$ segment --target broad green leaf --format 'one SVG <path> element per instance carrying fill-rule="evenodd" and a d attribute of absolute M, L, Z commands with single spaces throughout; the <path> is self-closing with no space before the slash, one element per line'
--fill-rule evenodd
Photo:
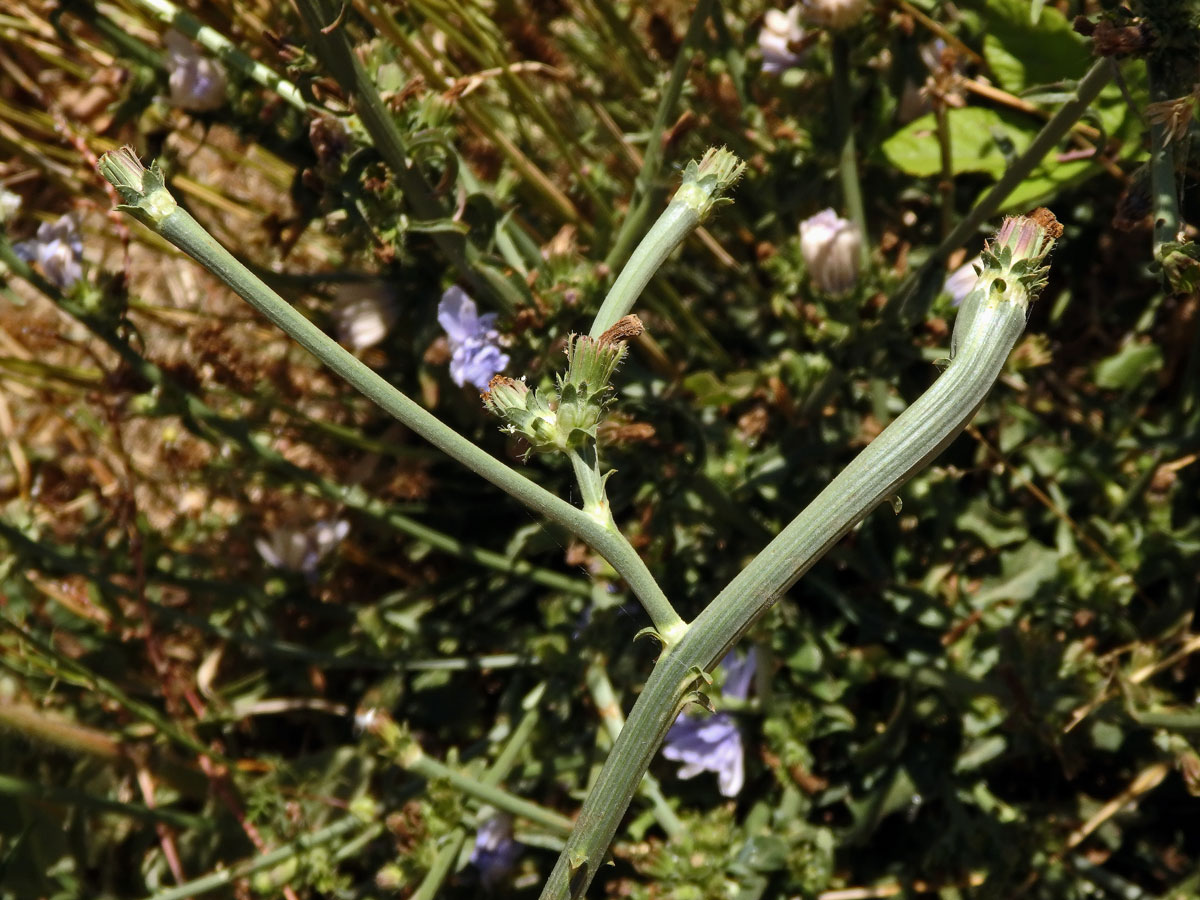
<path fill-rule="evenodd" d="M 1083 38 L 1075 33 L 1070 23 L 1063 14 L 1053 7 L 1045 7 L 1035 22 L 1031 20 L 1030 0 L 976 0 L 970 5 L 979 10 L 983 16 L 987 31 L 984 40 L 984 55 L 989 67 L 1003 88 L 1016 94 L 1031 86 L 1052 83 L 1081 77 L 1091 61 Z"/>
<path fill-rule="evenodd" d="M 969 172 L 984 173 L 997 180 L 1007 168 L 1008 161 L 1001 145 L 1007 143 L 1015 155 L 1024 152 L 1042 123 L 1025 115 L 977 107 L 948 110 L 951 148 L 951 168 L 954 176 Z M 930 114 L 914 121 L 883 142 L 882 151 L 888 161 L 906 174 L 924 177 L 936 176 L 941 173 L 941 154 L 934 116 Z M 1059 162 L 1053 151 L 1009 194 L 1001 210 L 1024 210 L 1048 199 L 1063 187 L 1081 182 L 1101 171 L 1092 159 Z"/>
<path fill-rule="evenodd" d="M 982 172 L 998 179 L 1008 164 L 1000 147 L 1002 139 L 1009 141 L 1018 153 L 1028 145 L 1037 126 L 1034 121 L 1023 121 L 1013 116 L 979 106 L 947 110 L 951 152 L 951 169 L 955 175 L 967 172 Z M 883 142 L 882 149 L 888 161 L 905 173 L 918 176 L 932 176 L 941 173 L 941 156 L 935 118 L 932 113 L 914 121 Z"/>
<path fill-rule="evenodd" d="M 1160 370 L 1163 362 L 1161 349 L 1155 343 L 1130 343 L 1115 354 L 1099 362 L 1094 371 L 1094 381 L 1101 388 L 1113 390 L 1128 390 L 1140 382 L 1143 378 Z"/>
<path fill-rule="evenodd" d="M 1036 594 L 1041 585 L 1055 576 L 1058 569 L 1058 553 L 1037 543 L 1030 542 L 1012 551 L 1001 554 L 1003 575 L 995 579 L 990 579 L 982 589 L 970 599 L 976 609 L 983 609 L 995 602 L 1002 601 L 1014 602 L 1028 600 Z"/>

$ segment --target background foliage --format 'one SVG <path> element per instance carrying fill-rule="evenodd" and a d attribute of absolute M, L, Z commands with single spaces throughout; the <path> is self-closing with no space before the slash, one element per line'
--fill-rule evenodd
<path fill-rule="evenodd" d="M 0 181 L 24 201 L 6 231 L 17 242 L 69 210 L 83 222 L 85 278 L 55 297 L 11 273 L 0 306 L 0 545 L 0 897 L 339 896 L 531 896 L 549 870 L 563 833 L 518 816 L 514 871 L 494 883 L 468 861 L 476 830 L 493 812 L 447 775 L 463 772 L 570 817 L 608 747 L 606 685 L 625 709 L 648 672 L 654 648 L 631 640 L 647 619 L 601 559 L 397 428 L 143 228 L 114 217 L 91 158 L 126 141 L 165 165 L 177 198 L 309 317 L 331 330 L 346 286 L 391 292 L 397 321 L 364 360 L 497 457 L 517 460 L 523 451 L 447 373 L 448 350 L 434 314 L 443 289 L 456 281 L 499 317 L 514 375 L 538 382 L 559 369 L 565 335 L 584 330 L 629 245 L 660 210 L 685 162 L 722 143 L 750 162 L 734 200 L 663 269 L 637 309 L 648 326 L 617 378 L 621 396 L 606 448 L 615 516 L 687 619 L 935 376 L 955 310 L 943 293 L 917 321 L 889 314 L 888 297 L 1030 141 L 1093 61 L 1072 17 L 1131 28 L 1159 13 L 1112 3 L 900 0 L 876 5 L 853 30 L 851 103 L 873 263 L 850 297 L 828 298 L 810 287 L 797 224 L 839 198 L 830 44 L 818 32 L 800 63 L 775 77 L 761 73 L 761 5 L 724 2 L 685 47 L 690 5 L 576 0 L 347 4 L 340 19 L 444 213 L 415 210 L 286 3 L 193 3 L 191 13 L 282 80 L 264 85 L 225 51 L 226 93 L 218 109 L 187 111 L 172 103 L 160 3 L 13 0 L 0 17 Z M 736 800 L 721 799 L 710 776 L 681 782 L 664 760 L 652 769 L 687 832 L 671 842 L 639 799 L 592 894 L 651 897 L 1190 897 L 1199 895 L 1196 629 L 1200 388 L 1194 260 L 1154 250 L 1146 108 L 1152 95 L 1144 44 L 1116 57 L 1121 75 L 1004 206 L 1050 205 L 1067 228 L 1027 335 L 967 434 L 819 564 L 753 632 L 760 668 L 756 695 L 733 708 L 746 746 L 747 781 Z M 312 566 L 278 567 L 258 549 L 340 520 L 350 531 Z M 375 710 L 391 714 L 429 755 L 416 764 L 368 731 Z M 1188 117 L 1174 144 L 1183 223 L 1196 218 Z M 532 477 L 570 498 L 570 471 L 540 457 L 526 464 Z M 1194 12 L 1178 28 L 1151 33 L 1157 49 L 1195 46 Z M 922 46 L 957 48 L 932 92 Z M 674 65 L 683 87 L 663 126 L 651 128 Z M 458 241 L 469 268 L 455 270 L 445 249 Z M 1185 68 L 1172 98 L 1200 79 Z"/>

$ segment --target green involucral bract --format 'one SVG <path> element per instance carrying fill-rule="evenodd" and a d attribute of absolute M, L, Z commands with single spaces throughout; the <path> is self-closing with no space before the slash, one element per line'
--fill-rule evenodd
<path fill-rule="evenodd" d="M 627 352 L 626 339 L 640 334 L 642 327 L 636 316 L 627 316 L 609 331 L 597 338 L 576 334 L 569 337 L 566 351 L 568 362 L 567 373 L 557 376 L 555 389 L 531 390 L 524 383 L 505 376 L 495 376 L 483 396 L 485 406 L 506 422 L 505 431 L 525 437 L 529 443 L 531 452 L 578 451 L 595 443 L 597 427 L 614 398 L 610 380 Z"/>

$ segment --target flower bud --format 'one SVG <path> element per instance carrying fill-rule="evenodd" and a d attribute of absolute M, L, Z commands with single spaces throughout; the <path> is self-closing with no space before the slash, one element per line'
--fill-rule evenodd
<path fill-rule="evenodd" d="M 727 148 L 709 148 L 700 161 L 692 160 L 685 169 L 680 187 L 671 202 L 682 203 L 695 210 L 702 223 L 715 208 L 733 201 L 723 195 L 734 185 L 744 172 L 746 164 Z"/>
<path fill-rule="evenodd" d="M 507 432 L 525 436 L 534 451 L 560 450 L 567 452 L 580 450 L 596 438 L 597 428 L 611 402 L 610 380 L 626 351 L 625 340 L 641 333 L 643 328 L 638 317 L 631 315 L 623 318 L 597 338 L 572 334 L 567 345 L 568 366 L 566 374 L 558 376 L 555 391 L 531 391 L 524 382 L 499 375 L 492 378 L 482 398 L 486 407 L 507 423 Z"/>
<path fill-rule="evenodd" d="M 1015 304 L 1026 310 L 1035 300 L 1045 285 L 1049 268 L 1045 261 L 1057 238 L 1062 235 L 1063 229 L 1049 210 L 1040 208 L 1026 216 L 1006 217 L 995 238 L 986 245 L 980 256 L 979 272 L 973 288 L 968 292 L 960 307 L 951 341 L 951 357 L 957 355 L 962 336 L 969 333 L 973 319 L 981 309 L 998 303 Z"/>
<path fill-rule="evenodd" d="M 803 12 L 806 19 L 813 24 L 833 30 L 843 30 L 855 24 L 871 6 L 870 0 L 804 0 Z"/>
<path fill-rule="evenodd" d="M 218 109 L 224 105 L 226 98 L 226 76 L 223 68 L 217 60 L 202 56 L 194 45 L 180 32 L 172 30 L 167 33 L 165 39 L 167 50 L 166 65 L 169 75 L 170 102 L 180 109 L 200 112 Z"/>
<path fill-rule="evenodd" d="M 531 391 L 525 383 L 502 375 L 496 375 L 491 380 L 486 391 L 481 395 L 486 408 L 507 423 L 505 430 L 512 434 L 520 434 L 529 441 L 532 451 L 544 451 L 559 448 L 561 444 L 558 427 L 558 417 L 550 402 L 537 391 Z"/>
<path fill-rule="evenodd" d="M 803 221 L 800 226 L 801 251 L 813 283 L 820 291 L 833 295 L 847 294 L 855 286 L 858 276 L 862 237 L 857 227 L 851 222 L 838 216 L 833 210 L 828 208 Z"/>
<path fill-rule="evenodd" d="M 805 55 L 804 51 L 796 49 L 805 37 L 804 29 L 799 25 L 800 7 L 797 3 L 786 12 L 778 9 L 770 9 L 766 11 L 762 28 L 758 37 L 758 44 L 763 57 L 762 71 L 766 74 L 779 74 L 802 63 Z"/>
<path fill-rule="evenodd" d="M 987 244 L 981 256 L 983 263 L 983 276 L 988 276 L 1002 289 L 1020 292 L 1012 298 L 1028 304 L 1032 303 L 1045 285 L 1049 267 L 1044 263 L 1057 238 L 1062 235 L 1063 229 L 1051 212 L 1043 207 L 1025 216 L 1006 217 L 994 240 Z"/>

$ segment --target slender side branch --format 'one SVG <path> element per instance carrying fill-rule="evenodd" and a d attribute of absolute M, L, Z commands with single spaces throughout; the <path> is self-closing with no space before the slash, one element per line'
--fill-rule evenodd
<path fill-rule="evenodd" d="M 1044 283 L 1046 270 L 1041 263 L 1062 228 L 1044 209 L 1031 218 L 1010 218 L 984 256 L 986 268 L 960 311 L 952 342 L 953 361 L 932 387 L 893 422 L 820 493 L 696 618 L 678 644 L 667 651 L 657 664 L 583 806 L 575 828 L 540 897 L 545 900 L 581 897 L 596 873 L 635 790 L 687 695 L 697 687 L 698 672 L 709 671 L 731 647 L 809 568 L 849 530 L 929 462 L 965 427 L 985 398 L 1025 326 L 1028 307 Z"/>
<path fill-rule="evenodd" d="M 227 64 L 276 94 L 295 109 L 302 113 L 307 111 L 307 105 L 296 86 L 262 64 L 254 60 L 214 29 L 203 24 L 186 11 L 166 0 L 133 0 L 134 4 L 147 10 L 165 24 L 176 29 L 200 44 Z"/>
<path fill-rule="evenodd" d="M 591 338 L 598 338 L 629 312 L 650 280 L 673 250 L 718 206 L 729 201 L 723 196 L 741 176 L 746 165 L 727 149 L 710 148 L 699 162 L 693 160 L 685 170 L 682 183 L 674 198 L 635 250 L 607 295 L 596 315 L 589 333 Z"/>
<path fill-rule="evenodd" d="M 712 13 L 713 0 L 700 0 L 693 10 L 691 20 L 680 47 L 667 84 L 663 92 L 650 130 L 642 163 L 634 185 L 633 202 L 605 260 L 606 265 L 613 269 L 625 261 L 630 246 L 653 207 L 658 192 L 652 190 L 654 180 L 658 177 L 663 155 L 662 137 L 671 114 L 679 100 L 692 57 L 692 49 L 702 36 L 705 25 Z"/>
<path fill-rule="evenodd" d="M 391 170 L 407 201 L 420 217 L 429 220 L 445 219 L 447 211 L 421 171 L 412 160 L 404 137 L 373 83 L 367 75 L 339 18 L 340 5 L 321 0 L 298 0 L 297 5 L 317 52 L 348 96 L 352 98 L 355 110 L 375 147 Z M 474 290 L 500 300 L 511 310 L 523 302 L 523 298 L 512 283 L 486 265 L 462 235 L 456 232 L 439 230 L 430 233 L 439 248 Z"/>
<path fill-rule="evenodd" d="M 649 614 L 657 631 L 668 644 L 685 626 L 637 554 L 623 538 L 614 534 L 583 512 L 501 463 L 451 429 L 345 350 L 263 283 L 199 225 L 170 195 L 157 168 L 147 170 L 129 147 L 102 157 L 100 171 L 117 189 L 127 204 L 121 207 L 211 271 L 251 305 L 377 405 L 451 457 L 534 510 L 581 538 L 596 550 L 629 582 Z"/>

